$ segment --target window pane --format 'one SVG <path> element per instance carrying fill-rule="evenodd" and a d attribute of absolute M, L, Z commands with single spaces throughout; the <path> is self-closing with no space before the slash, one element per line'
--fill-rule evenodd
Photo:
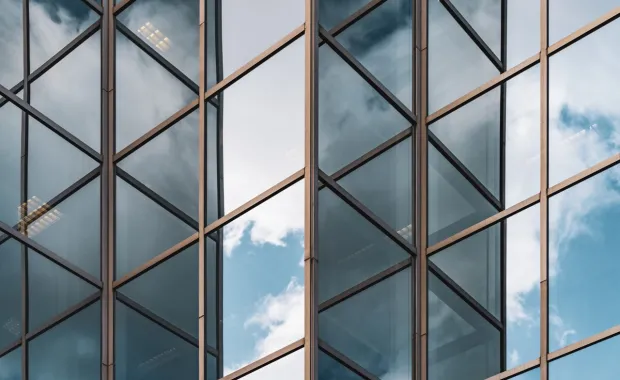
<path fill-rule="evenodd" d="M 128 272 L 193 234 L 195 231 L 189 226 L 168 212 L 120 178 L 116 178 L 116 278 L 120 278 Z"/>
<path fill-rule="evenodd" d="M 341 186 L 350 193 L 407 240 L 412 241 L 412 177 L 412 140 L 408 138 L 338 181 Z"/>
<path fill-rule="evenodd" d="M 207 237 L 205 242 L 206 248 L 206 266 L 205 270 L 206 278 L 206 308 L 205 312 L 206 316 L 206 328 L 207 344 L 213 348 L 217 347 L 217 328 L 218 324 L 217 301 L 217 284 L 218 280 L 217 275 L 218 271 L 217 266 L 218 244 L 210 236 Z M 221 234 L 217 234 L 219 240 Z"/>
<path fill-rule="evenodd" d="M 304 185 L 300 182 L 222 228 L 220 234 L 224 241 L 219 245 L 217 254 L 223 262 L 223 347 L 213 347 L 223 352 L 224 376 L 303 337 L 304 333 L 304 269 L 303 265 L 304 213 Z M 293 378 L 295 374 L 290 372 L 285 378 Z M 211 342 L 213 338 L 207 337 L 207 341 Z"/>
<path fill-rule="evenodd" d="M 10 57 L 10 59 L 4 59 L 0 60 L 0 84 L 7 88 L 11 88 L 23 79 L 23 51 L 22 0 L 10 0 L 8 1 L 3 1 L 3 10 L 0 16 L 0 33 L 3 37 L 0 41 L 0 56 L 5 57 Z"/>
<path fill-rule="evenodd" d="M 540 368 L 536 368 L 534 369 L 529 371 L 515 377 L 511 378 L 511 380 L 539 380 L 541 375 L 540 374 Z"/>
<path fill-rule="evenodd" d="M 0 221 L 13 226 L 20 218 L 19 210 L 20 200 L 20 190 L 21 150 L 21 111 L 10 102 L 0 108 L 0 178 L 3 178 L 0 182 Z"/>
<path fill-rule="evenodd" d="M 319 314 L 319 338 L 356 363 L 378 377 L 383 379 L 398 378 L 411 378 L 412 368 L 411 357 L 412 337 L 411 268 L 407 268 L 354 296 L 341 302 Z"/>
<path fill-rule="evenodd" d="M 320 350 L 319 349 L 318 364 L 318 380 L 363 380 L 363 378 L 351 371 L 340 363 L 327 354 Z"/>
<path fill-rule="evenodd" d="M 343 292 L 378 273 L 410 257 L 408 253 L 390 238 L 378 229 L 329 189 L 325 188 L 319 191 L 318 230 L 318 254 L 321 268 L 318 272 L 318 281 L 319 303 L 323 302 Z"/>
<path fill-rule="evenodd" d="M 368 0 L 349 0 L 345 1 L 339 0 L 318 0 L 319 10 L 319 23 L 326 29 L 331 29 L 337 26 L 354 13 L 363 7 L 368 3 Z"/>
<path fill-rule="evenodd" d="M 264 367 L 259 370 L 241 378 L 244 380 L 268 380 L 281 379 L 300 380 L 304 379 L 304 350 L 301 349 L 280 359 Z"/>
<path fill-rule="evenodd" d="M 507 68 L 513 67 L 530 57 L 538 53 L 540 49 L 540 0 L 507 0 Z"/>
<path fill-rule="evenodd" d="M 595 334 L 620 323 L 620 307 L 608 300 L 616 299 L 616 289 L 620 283 L 617 274 L 620 258 L 617 253 L 620 242 L 616 227 L 620 219 L 620 186 L 619 181 L 620 167 L 616 166 L 549 199 L 549 308 L 549 342 L 551 351 L 555 350 Z"/>
<path fill-rule="evenodd" d="M 206 362 L 207 370 L 207 380 L 216 380 L 218 379 L 217 370 L 217 359 L 216 357 L 209 354 L 207 354 Z"/>
<path fill-rule="evenodd" d="M 221 151 L 218 147 L 219 143 L 218 138 L 220 134 L 217 127 L 218 119 L 218 109 L 210 103 L 207 103 L 206 110 L 207 122 L 206 135 L 207 133 L 206 150 L 206 186 L 207 198 L 205 203 L 206 207 L 206 226 L 222 217 L 220 208 L 223 208 L 219 199 L 221 189 L 220 186 L 222 181 L 218 181 L 219 175 L 219 169 L 218 164 Z"/>
<path fill-rule="evenodd" d="M 100 70 L 101 64 L 101 37 L 100 32 L 96 32 L 66 57 L 61 60 L 42 76 L 31 83 L 31 105 L 62 127 L 95 150 L 100 151 L 101 78 Z"/>
<path fill-rule="evenodd" d="M 549 166 L 550 186 L 555 184 L 586 169 L 618 152 L 619 148 L 617 120 L 620 115 L 617 106 L 619 99 L 616 90 L 620 85 L 620 79 L 617 74 L 620 64 L 610 50 L 620 33 L 620 22 L 615 21 L 555 55 L 549 59 Z"/>
<path fill-rule="evenodd" d="M 5 380 L 22 380 L 21 369 L 21 348 L 18 348 L 5 355 L 0 358 L 0 368 L 2 368 L 2 372 L 0 372 L 0 379 Z"/>
<path fill-rule="evenodd" d="M 556 42 L 580 28 L 602 16 L 606 13 L 613 10 L 619 3 L 615 0 L 594 0 L 586 2 L 575 0 L 549 0 L 549 43 L 550 45 Z"/>
<path fill-rule="evenodd" d="M 473 0 L 451 0 L 452 3 L 459 12 L 493 52 L 497 57 L 501 59 L 501 0 Z"/>
<path fill-rule="evenodd" d="M 587 378 L 601 380 L 610 380 L 615 379 L 620 371 L 620 362 L 616 360 L 617 354 L 620 350 L 620 338 L 616 337 L 604 341 L 582 350 L 576 352 L 552 362 L 549 365 L 549 380 L 575 380 Z"/>
<path fill-rule="evenodd" d="M 117 16 L 117 20 L 126 26 L 141 39 L 159 54 L 196 83 L 198 83 L 199 64 L 198 59 L 199 33 L 199 0 L 184 0 L 172 2 L 163 2 L 155 0 L 140 0 L 133 3 L 125 10 Z"/>
<path fill-rule="evenodd" d="M 29 350 L 29 375 L 31 379 L 59 379 L 74 380 L 99 379 L 101 372 L 101 318 L 100 303 L 96 302 L 35 339 L 28 344 Z"/>
<path fill-rule="evenodd" d="M 3 305 L 0 309 L 0 349 L 2 349 L 20 338 L 21 334 L 21 251 L 22 246 L 17 242 L 13 240 L 8 240 L 0 245 L 0 305 Z M 4 359 L 0 359 L 1 365 Z"/>
<path fill-rule="evenodd" d="M 198 272 L 197 268 L 198 258 L 198 245 L 193 245 L 173 257 L 132 281 L 121 287 L 118 291 L 162 318 L 198 338 Z"/>
<path fill-rule="evenodd" d="M 94 293 L 98 289 L 36 252 L 29 250 L 28 255 L 29 313 L 29 332 L 46 323 L 47 321 L 83 300 Z"/>

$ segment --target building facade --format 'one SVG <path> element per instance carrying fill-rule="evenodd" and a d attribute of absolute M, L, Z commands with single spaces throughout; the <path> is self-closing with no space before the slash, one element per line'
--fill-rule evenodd
<path fill-rule="evenodd" d="M 620 311 L 616 294 L 620 255 L 620 160 L 619 61 L 614 58 L 620 27 L 620 3 L 615 0 L 107 0 L 0 0 L 0 380 L 237 380 L 465 380 L 508 379 L 529 380 L 616 379 L 620 374 Z"/>

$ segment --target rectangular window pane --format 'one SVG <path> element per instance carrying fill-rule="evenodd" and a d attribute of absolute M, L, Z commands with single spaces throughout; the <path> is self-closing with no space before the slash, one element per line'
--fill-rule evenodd
<path fill-rule="evenodd" d="M 609 380 L 616 379 L 620 370 L 620 362 L 616 360 L 617 354 L 620 350 L 620 338 L 615 337 L 568 355 L 552 362 L 549 365 L 549 380 L 573 380 L 586 379 Z"/>

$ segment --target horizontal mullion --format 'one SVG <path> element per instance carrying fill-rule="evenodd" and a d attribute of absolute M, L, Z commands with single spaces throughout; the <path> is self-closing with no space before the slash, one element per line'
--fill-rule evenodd
<path fill-rule="evenodd" d="M 552 361 L 589 347 L 596 344 L 601 342 L 615 337 L 620 335 L 620 325 L 616 325 L 616 326 L 569 345 L 548 354 L 547 356 L 549 361 Z"/>
<path fill-rule="evenodd" d="M 580 172 L 549 188 L 548 195 L 551 196 L 568 189 L 616 165 L 620 162 L 620 153 L 618 153 Z"/>
<path fill-rule="evenodd" d="M 367 370 L 348 357 L 344 354 L 334 348 L 324 341 L 319 338 L 319 349 L 339 363 L 356 374 L 366 380 L 379 380 L 379 378 L 371 373 Z"/>
<path fill-rule="evenodd" d="M 486 379 L 487 380 L 502 380 L 514 377 L 537 367 L 540 365 L 540 358 L 538 358 L 533 360 L 529 361 L 511 369 L 500 373 Z"/>
<path fill-rule="evenodd" d="M 236 380 L 259 370 L 278 360 L 283 358 L 303 348 L 305 340 L 302 338 L 266 356 L 255 361 L 248 365 L 219 379 L 221 380 Z"/>
<path fill-rule="evenodd" d="M 103 9 L 101 5 L 95 1 L 93 0 L 82 0 L 87 6 L 96 12 L 101 15 L 103 14 Z"/>

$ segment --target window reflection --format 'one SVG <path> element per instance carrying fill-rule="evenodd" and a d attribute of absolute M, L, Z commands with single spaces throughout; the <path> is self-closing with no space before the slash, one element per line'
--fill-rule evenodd
<path fill-rule="evenodd" d="M 2 179 L 0 182 L 0 221 L 13 226 L 21 217 L 18 212 L 18 208 L 20 203 L 20 181 L 21 159 L 21 111 L 10 102 L 0 108 L 0 176 Z"/>
<path fill-rule="evenodd" d="M 248 375 L 242 377 L 243 380 L 264 380 L 281 379 L 300 380 L 304 379 L 305 374 L 304 367 L 304 349 L 298 350 Z"/>
<path fill-rule="evenodd" d="M 23 79 L 23 49 L 22 0 L 6 0 L 2 2 L 3 9 L 0 15 L 0 35 L 4 37 L 0 41 L 0 56 L 9 58 L 0 60 L 0 84 L 7 88 L 11 88 Z"/>
<path fill-rule="evenodd" d="M 606 13 L 613 10 L 619 3 L 615 0 L 594 0 L 586 2 L 578 0 L 549 0 L 549 43 L 550 45 L 576 31 L 580 28 L 602 16 Z"/>
<path fill-rule="evenodd" d="M 490 1 L 486 0 L 451 0 L 451 2 L 459 12 L 482 39 L 486 45 L 490 48 L 497 57 L 501 59 L 501 1 L 495 0 Z"/>
<path fill-rule="evenodd" d="M 2 372 L 0 372 L 0 380 L 21 380 L 22 376 L 21 371 L 21 348 L 18 348 L 6 354 L 0 358 L 0 368 L 2 368 Z"/>
<path fill-rule="evenodd" d="M 0 305 L 3 305 L 0 309 L 0 350 L 19 339 L 22 331 L 21 324 L 21 254 L 22 246 L 17 242 L 12 239 L 0 244 Z M 0 359 L 0 364 L 4 363 L 3 359 Z M 0 380 L 2 378 L 0 373 Z"/>
<path fill-rule="evenodd" d="M 540 0 L 509 0 L 507 3 L 507 63 L 506 68 L 510 68 L 515 66 L 530 57 L 538 53 L 540 49 Z"/>
<path fill-rule="evenodd" d="M 615 337 L 596 344 L 592 346 L 568 355 L 552 362 L 549 365 L 549 380 L 576 380 L 586 378 L 609 380 L 615 379 L 620 371 L 620 362 L 614 359 L 620 349 L 620 338 Z"/>

